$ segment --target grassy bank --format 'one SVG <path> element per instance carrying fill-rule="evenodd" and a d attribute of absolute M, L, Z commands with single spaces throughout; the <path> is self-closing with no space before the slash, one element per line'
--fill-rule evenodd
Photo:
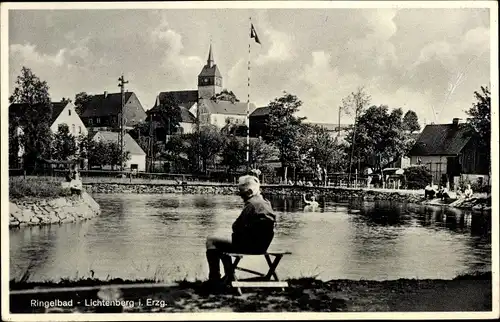
<path fill-rule="evenodd" d="M 9 177 L 9 199 L 36 198 L 55 198 L 72 195 L 68 189 L 63 189 L 61 185 L 62 179 L 56 179 L 49 177 Z"/>
<path fill-rule="evenodd" d="M 312 278 L 289 279 L 289 286 L 285 291 L 266 289 L 249 289 L 241 296 L 237 296 L 234 292 L 228 291 L 221 294 L 208 294 L 200 281 L 180 281 L 172 285 L 159 288 L 124 288 L 115 291 L 123 301 L 133 301 L 134 306 L 123 308 L 123 312 L 303 312 L 398 312 L 439 311 L 492 311 L 492 287 L 491 272 L 477 274 L 460 276 L 452 280 L 426 280 L 404 279 L 388 281 L 340 280 L 323 281 Z M 61 292 L 15 295 L 10 296 L 12 313 L 45 312 L 109 312 L 117 308 L 86 306 L 85 301 L 98 299 L 97 290 L 73 292 Z M 10 281 L 11 290 L 38 288 L 119 284 L 151 283 L 151 280 L 129 281 L 118 279 L 103 281 L 88 278 L 76 281 L 42 282 L 36 283 Z M 58 299 L 67 301 L 73 299 L 73 307 L 46 309 L 42 307 L 31 307 L 29 304 L 32 299 L 47 301 Z M 158 301 L 153 305 L 146 305 L 148 299 Z"/>

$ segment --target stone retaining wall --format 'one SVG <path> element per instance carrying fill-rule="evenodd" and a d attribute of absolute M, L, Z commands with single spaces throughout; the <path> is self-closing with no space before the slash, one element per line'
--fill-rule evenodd
<path fill-rule="evenodd" d="M 304 187 L 269 185 L 262 185 L 261 190 L 264 195 L 302 196 L 304 193 L 309 194 L 313 193 L 318 196 L 322 196 L 327 199 L 334 200 L 360 199 L 367 200 L 390 200 L 404 202 L 418 203 L 423 201 L 423 193 L 418 191 L 383 191 L 329 187 Z M 95 183 L 91 184 L 84 184 L 86 190 L 93 193 L 123 193 L 154 194 L 169 193 L 192 194 L 204 194 L 235 195 L 238 189 L 236 185 L 229 184 L 225 185 L 219 184 L 210 185 L 204 184 L 190 184 L 186 185 L 172 184 L 134 184 L 124 183 L 120 184 L 100 183 Z"/>
<path fill-rule="evenodd" d="M 31 225 L 39 225 L 59 223 L 74 222 L 78 220 L 87 219 L 97 216 L 100 212 L 100 206 L 88 193 L 83 192 L 81 197 L 78 196 L 64 197 L 52 199 L 42 199 L 28 198 L 15 200 L 11 200 L 9 204 L 10 216 L 9 227 L 17 227 Z"/>

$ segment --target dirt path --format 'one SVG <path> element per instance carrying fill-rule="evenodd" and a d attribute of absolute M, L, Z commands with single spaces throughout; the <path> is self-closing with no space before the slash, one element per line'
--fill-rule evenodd
<path fill-rule="evenodd" d="M 200 282 L 181 282 L 175 287 L 148 289 L 123 289 L 119 292 L 122 300 L 134 301 L 134 306 L 124 308 L 122 312 L 308 312 L 381 312 L 488 311 L 492 311 L 492 285 L 491 276 L 484 277 L 448 280 L 420 280 L 366 281 L 336 280 L 325 282 L 313 279 L 289 280 L 290 287 L 284 291 L 264 289 L 260 290 L 250 290 L 241 297 L 229 292 L 222 294 L 207 294 Z M 117 308 L 99 308 L 84 305 L 85 300 L 98 298 L 97 291 L 84 292 L 19 295 L 11 295 L 11 313 L 76 312 L 109 312 Z M 48 301 L 56 299 L 65 300 L 73 299 L 74 303 L 73 307 L 65 308 L 60 307 L 56 308 L 31 307 L 29 302 L 33 299 Z M 13 288 L 33 288 L 27 284 L 17 285 Z M 156 304 L 147 306 L 148 299 Z M 137 306 L 140 299 L 142 306 Z M 84 281 L 87 286 L 89 281 Z"/>

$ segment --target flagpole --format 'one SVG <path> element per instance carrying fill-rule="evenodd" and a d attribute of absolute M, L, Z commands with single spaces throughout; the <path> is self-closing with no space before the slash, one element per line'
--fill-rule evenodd
<path fill-rule="evenodd" d="M 251 65 L 250 61 L 251 57 L 251 44 L 252 38 L 248 36 L 248 58 L 247 79 L 247 87 L 248 91 L 247 98 L 247 104 L 246 123 L 247 129 L 246 150 L 246 163 L 247 173 L 249 172 L 250 162 L 250 157 L 249 136 L 250 127 L 249 116 L 250 92 L 250 77 Z M 249 26 L 251 29 L 251 17 L 249 17 Z"/>

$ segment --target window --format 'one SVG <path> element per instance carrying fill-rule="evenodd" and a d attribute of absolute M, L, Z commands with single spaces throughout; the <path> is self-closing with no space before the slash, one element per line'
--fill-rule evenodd
<path fill-rule="evenodd" d="M 100 119 L 98 116 L 96 119 L 96 123 L 99 124 L 100 124 Z"/>
<path fill-rule="evenodd" d="M 81 135 L 82 131 L 82 127 L 81 126 L 77 127 L 79 128 L 79 132 Z"/>
<path fill-rule="evenodd" d="M 93 119 L 91 118 L 89 118 L 88 121 L 91 126 L 93 122 Z"/>
<path fill-rule="evenodd" d="M 68 115 L 71 116 L 71 109 L 68 109 Z"/>
<path fill-rule="evenodd" d="M 72 131 L 70 132 L 75 133 L 76 133 L 75 126 L 75 124 L 72 124 Z"/>

